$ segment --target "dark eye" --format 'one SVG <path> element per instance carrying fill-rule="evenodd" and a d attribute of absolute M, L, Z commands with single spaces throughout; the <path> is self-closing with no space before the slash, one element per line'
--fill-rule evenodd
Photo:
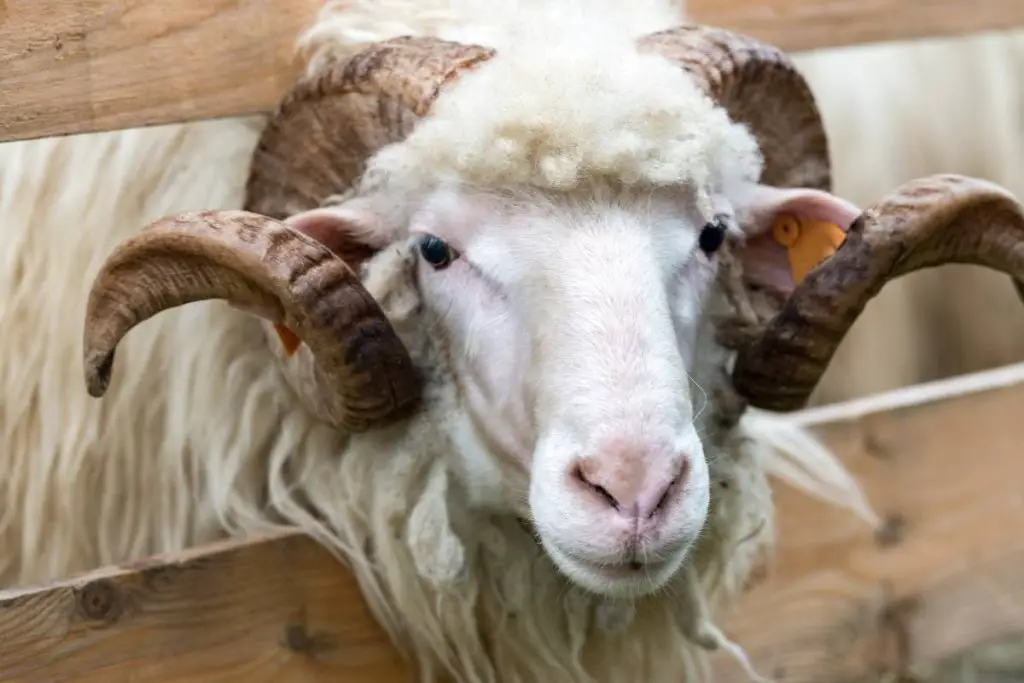
<path fill-rule="evenodd" d="M 698 243 L 701 250 L 709 256 L 719 249 L 724 242 L 726 234 L 727 228 L 726 222 L 724 216 L 716 216 L 713 220 L 705 225 L 700 233 Z"/>
<path fill-rule="evenodd" d="M 453 261 L 458 258 L 458 253 L 445 242 L 441 239 L 432 235 L 427 235 L 422 237 L 419 243 L 419 249 L 424 260 L 434 268 L 439 270 L 447 267 Z"/>

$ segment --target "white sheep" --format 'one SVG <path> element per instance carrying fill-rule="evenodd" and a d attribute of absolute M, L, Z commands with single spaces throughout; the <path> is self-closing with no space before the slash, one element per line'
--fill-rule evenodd
<path fill-rule="evenodd" d="M 326 89 L 362 85 L 341 98 L 347 116 L 338 119 L 317 87 L 301 86 L 261 135 L 245 199 L 241 187 L 259 126 L 231 122 L 234 139 L 207 151 L 221 163 L 199 165 L 199 126 L 164 129 L 162 143 L 180 148 L 179 166 L 159 169 L 160 179 L 140 178 L 142 131 L 16 145 L 8 155 L 51 144 L 51 155 L 27 155 L 7 194 L 32 182 L 32 161 L 52 184 L 62 171 L 103 175 L 109 192 L 86 198 L 70 193 L 30 203 L 19 193 L 18 230 L 5 230 L 5 300 L 4 376 L 5 514 L 0 520 L 3 583 L 25 583 L 281 523 L 300 527 L 346 558 L 376 614 L 431 679 L 446 670 L 462 681 L 530 680 L 678 681 L 703 647 L 728 646 L 709 620 L 710 605 L 744 580 L 771 538 L 771 505 L 766 479 L 776 437 L 799 438 L 794 455 L 812 462 L 815 493 L 861 505 L 855 490 L 817 444 L 743 407 L 730 382 L 731 351 L 715 339 L 747 349 L 735 381 L 759 405 L 805 397 L 829 358 L 766 371 L 759 345 L 785 353 L 786 327 L 764 326 L 776 303 L 740 283 L 793 287 L 776 249 L 759 236 L 779 209 L 823 208 L 836 223 L 847 224 L 857 209 L 825 192 L 756 186 L 763 162 L 751 136 L 702 95 L 707 87 L 763 134 L 766 178 L 779 185 L 827 186 L 824 139 L 801 81 L 777 52 L 723 33 L 714 37 L 755 49 L 753 64 L 794 95 L 780 110 L 745 110 L 743 74 L 729 74 L 730 52 L 717 52 L 721 83 L 687 43 L 716 51 L 700 30 L 646 39 L 639 53 L 632 38 L 676 22 L 654 4 L 625 22 L 592 23 L 552 10 L 551 32 L 506 35 L 490 27 L 476 40 L 498 51 L 403 40 L 362 53 L 340 71 L 339 17 L 329 8 L 310 36 L 311 78 Z M 788 310 L 799 314 L 849 268 L 826 267 L 808 276 Z M 997 187 L 947 178 L 942 191 L 1019 210 Z M 288 222 L 229 213 L 171 219 L 124 242 L 141 224 L 178 210 L 244 207 Z M 81 287 L 94 279 L 85 346 L 93 401 L 76 386 L 81 369 Z M 132 282 L 156 283 L 173 271 L 192 289 L 160 303 Z M 118 344 L 117 362 L 106 362 L 123 333 L 159 308 L 212 296 L 227 298 L 243 311 L 218 303 L 193 303 L 151 318 Z M 521 75 L 529 73 L 542 116 L 522 118 Z M 191 262 L 206 261 L 208 280 L 186 274 L 176 256 L 195 247 Z M 833 297 L 848 318 L 871 292 L 843 283 L 860 297 Z M 647 537 L 629 536 L 641 507 L 655 510 Z M 392 403 L 416 410 L 365 431 L 368 426 Z M 304 232 L 361 268 L 362 284 Z M 259 315 L 289 326 L 306 342 L 288 356 L 294 334 L 259 322 Z M 696 79 L 651 51 L 678 57 L 695 68 Z M 835 257 L 839 267 L 865 257 L 854 245 Z M 599 449 L 602 455 L 575 463 L 576 446 Z M 538 60 L 537 41 L 565 60 Z M 146 203 L 137 194 L 144 183 L 161 190 Z M 458 146 L 464 136 L 501 154 Z M 263 270 L 270 253 L 278 269 L 275 280 Z M 636 541 L 638 556 L 626 556 L 623 539 Z"/>

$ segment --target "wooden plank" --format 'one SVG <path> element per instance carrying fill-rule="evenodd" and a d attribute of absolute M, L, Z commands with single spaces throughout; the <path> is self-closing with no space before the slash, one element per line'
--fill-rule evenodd
<path fill-rule="evenodd" d="M 757 668 L 780 683 L 833 683 L 884 673 L 905 673 L 914 663 L 931 661 L 1024 628 L 1024 419 L 1024 366 L 1020 365 L 797 414 L 794 419 L 813 426 L 864 484 L 868 498 L 885 520 L 882 529 L 872 530 L 852 516 L 781 485 L 776 489 L 780 543 L 773 566 L 739 603 L 724 625 L 728 634 L 747 650 Z M 0 681 L 19 683 L 54 680 L 96 683 L 127 679 L 138 681 L 277 681 L 383 683 L 404 680 L 402 665 L 370 615 L 351 576 L 328 553 L 304 537 L 284 534 L 268 539 L 224 543 L 168 558 L 156 558 L 40 589 L 0 593 Z M 739 667 L 723 656 L 715 659 L 716 683 L 747 683 Z"/>
<path fill-rule="evenodd" d="M 959 653 L 998 636 L 1024 632 L 1024 368 L 1023 364 L 803 413 L 798 419 L 812 425 L 862 484 L 873 508 L 884 518 L 882 527 L 874 531 L 849 514 L 782 486 L 776 488 L 779 540 L 775 560 L 762 580 L 740 600 L 724 630 L 748 651 L 757 670 L 780 683 L 835 683 L 892 674 L 908 676 L 914 666 Z M 742 670 L 722 656 L 715 661 L 718 683 L 747 683 Z"/>
<path fill-rule="evenodd" d="M 257 541 L 234 541 L 200 548 L 174 557 L 152 558 L 127 567 L 110 568 L 41 590 L 0 592 L 0 679 L 6 683 L 113 683 L 130 680 L 134 683 L 270 683 L 297 682 L 394 683 L 407 681 L 404 667 L 381 628 L 375 623 L 353 579 L 327 551 L 305 537 L 284 533 Z"/>
<path fill-rule="evenodd" d="M 0 140 L 14 140 L 264 112 L 273 108 L 298 73 L 292 47 L 299 32 L 312 21 L 321 0 L 135 0 L 126 3 L 107 0 L 6 0 L 0 3 Z M 1024 3 L 1001 0 L 874 0 L 690 0 L 691 14 L 699 21 L 740 30 L 793 51 L 864 42 L 967 33 L 1024 25 Z"/>
<path fill-rule="evenodd" d="M 866 43 L 962 35 L 1024 27 L 1024 2 L 1009 0 L 836 0 L 688 0 L 689 11 L 700 21 L 741 31 L 790 51 L 801 51 Z"/>
<path fill-rule="evenodd" d="M 313 18 L 321 0 L 135 0 L 126 3 L 107 0 L 5 0 L 0 3 L 0 141 L 254 113 L 271 109 L 294 80 L 298 65 L 292 50 L 296 36 Z"/>

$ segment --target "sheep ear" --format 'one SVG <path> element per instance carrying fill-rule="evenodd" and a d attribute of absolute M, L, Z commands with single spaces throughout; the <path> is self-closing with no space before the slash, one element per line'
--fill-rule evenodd
<path fill-rule="evenodd" d="M 846 232 L 861 212 L 857 206 L 835 195 L 819 190 L 796 188 L 777 188 L 765 185 L 752 185 L 738 204 L 736 214 L 740 226 L 746 235 L 746 241 L 737 251 L 742 264 L 744 280 L 748 288 L 768 290 L 784 298 L 789 296 L 813 268 L 830 257 L 846 238 Z"/>
<path fill-rule="evenodd" d="M 389 241 L 380 226 L 380 220 L 372 211 L 357 199 L 340 205 L 314 209 L 295 214 L 283 221 L 288 227 L 311 238 L 324 245 L 345 262 L 357 274 L 363 262 L 385 246 Z M 276 323 L 275 328 L 289 354 L 298 347 L 298 340 L 291 331 Z M 264 311 L 235 303 L 229 303 L 231 307 L 270 321 Z"/>
<path fill-rule="evenodd" d="M 345 204 L 309 210 L 292 216 L 284 221 L 289 227 L 321 243 L 344 261 L 357 272 L 362 262 L 388 244 L 388 237 L 380 227 L 380 221 L 374 212 L 354 202 L 350 202 Z"/>

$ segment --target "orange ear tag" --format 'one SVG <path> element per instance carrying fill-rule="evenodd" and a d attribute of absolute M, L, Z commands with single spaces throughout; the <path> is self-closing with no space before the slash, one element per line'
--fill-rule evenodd
<path fill-rule="evenodd" d="M 291 357 L 302 343 L 300 338 L 289 328 L 280 324 L 274 324 L 274 328 L 285 351 L 287 357 Z"/>
<path fill-rule="evenodd" d="M 823 221 L 802 221 L 790 215 L 782 214 L 774 222 L 772 228 L 773 237 L 777 243 L 787 248 L 788 261 L 794 282 L 798 285 L 812 269 L 832 256 L 846 238 L 845 232 L 836 224 Z"/>

